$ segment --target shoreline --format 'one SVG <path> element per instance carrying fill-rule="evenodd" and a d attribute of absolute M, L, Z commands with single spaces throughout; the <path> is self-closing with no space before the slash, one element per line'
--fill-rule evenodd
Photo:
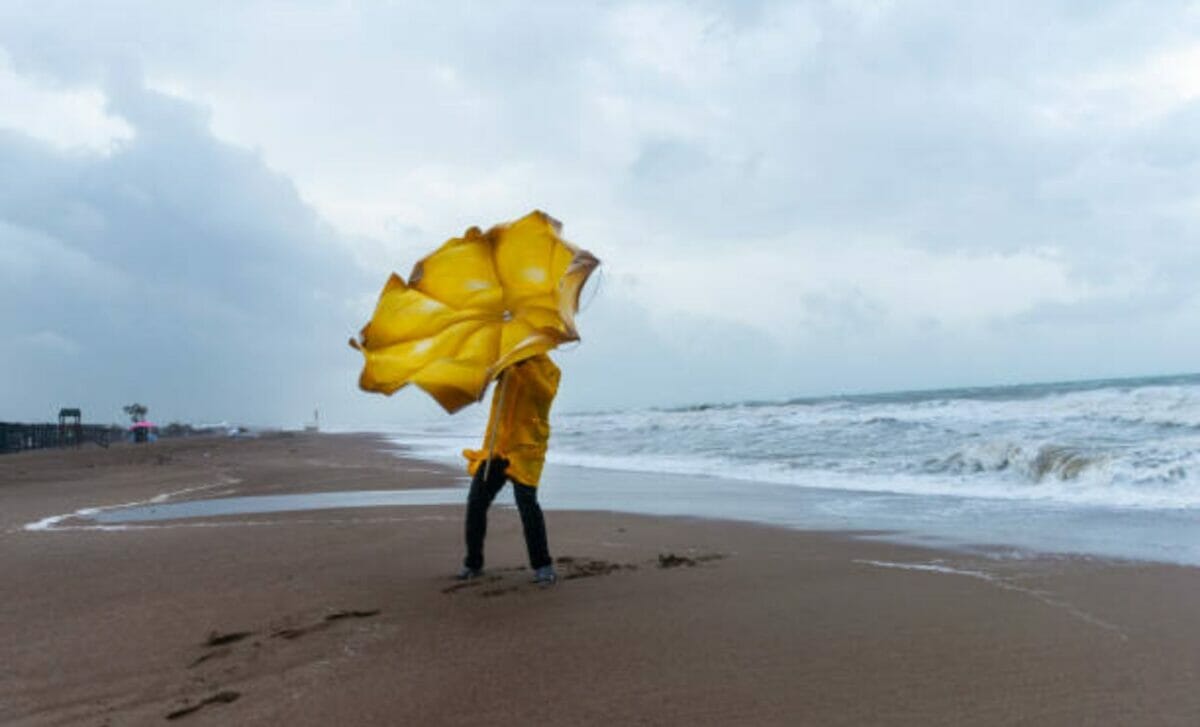
<path fill-rule="evenodd" d="M 379 440 L 359 435 L 296 435 L 246 440 L 184 440 L 146 446 L 0 457 L 0 578 L 15 585 L 0 616 L 0 721 L 15 724 L 162 724 L 171 713 L 190 724 L 329 724 L 611 723 L 930 724 L 1195 723 L 1200 711 L 1193 678 L 1200 668 L 1200 571 L 1189 567 L 1069 557 L 1011 561 L 872 540 L 846 532 L 809 532 L 720 520 L 555 510 L 549 513 L 550 542 L 564 580 L 551 590 L 528 585 L 519 524 L 509 509 L 493 510 L 487 580 L 462 588 L 449 579 L 460 556 L 461 506 L 382 507 L 255 515 L 255 526 L 235 527 L 240 518 L 207 518 L 146 530 L 22 530 L 24 524 L 85 507 L 154 497 L 166 490 L 252 495 L 455 484 L 462 474 L 373 449 Z"/>
<path fill-rule="evenodd" d="M 766 525 L 805 532 L 870 532 L 897 544 L 977 555 L 988 554 L 1004 558 L 1071 557 L 1153 564 L 1168 564 L 1200 568 L 1200 540 L 1193 535 L 1200 522 L 1200 511 L 1189 508 L 1132 508 L 1048 500 L 900 492 L 801 485 L 718 476 L 604 468 L 548 462 L 543 480 L 549 483 L 541 497 L 544 508 L 571 511 L 610 511 L 667 517 L 685 517 Z M 399 455 L 454 469 L 449 457 L 413 451 L 415 447 L 393 435 L 365 432 Z M 605 497 L 621 504 L 611 508 Z"/>
<path fill-rule="evenodd" d="M 1106 508 L 1052 509 L 1080 520 L 1059 525 L 1075 527 L 1074 538 L 1058 549 L 1046 534 L 1035 532 L 1007 539 L 979 537 L 979 531 L 944 523 L 912 522 L 902 528 L 904 511 L 895 504 L 899 498 L 917 502 L 909 510 L 930 509 L 927 505 L 948 499 L 940 496 L 836 490 L 831 488 L 786 486 L 770 482 L 550 464 L 547 469 L 550 486 L 543 489 L 542 504 L 547 511 L 623 514 L 754 525 L 857 539 L 870 539 L 964 557 L 980 557 L 998 560 L 1078 559 L 1130 564 L 1165 565 L 1200 568 L 1200 542 L 1188 552 L 1139 552 L 1113 541 L 1112 511 Z M 350 432 L 317 435 L 354 443 L 355 456 L 383 455 L 382 463 L 372 456 L 378 467 L 393 461 L 404 475 L 432 476 L 435 487 L 425 488 L 403 479 L 387 484 L 368 483 L 357 488 L 319 489 L 297 483 L 280 485 L 243 499 L 295 501 L 275 509 L 248 509 L 240 515 L 268 515 L 282 512 L 387 507 L 457 506 L 462 502 L 468 479 L 461 469 L 443 458 L 412 452 L 412 446 L 381 432 Z M 203 520 L 216 515 L 170 515 L 171 509 L 187 510 L 190 503 L 224 504 L 224 498 L 238 498 L 236 478 L 174 492 L 162 492 L 141 500 L 86 507 L 74 512 L 61 513 L 24 526 L 28 530 L 52 529 L 103 530 L 150 528 L 157 520 Z M 840 497 L 876 499 L 885 507 L 879 514 L 842 519 L 814 516 Z M 1005 509 L 1004 517 L 1044 516 L 1039 503 L 1026 510 L 1027 503 L 972 497 L 950 499 L 952 503 Z M 730 510 L 732 496 L 745 495 L 749 487 L 762 506 L 747 513 Z M 94 515 L 129 510 L 161 510 L 163 514 L 124 520 Z M 689 490 L 683 507 L 660 494 L 672 483 Z M 1163 514 L 1156 510 L 1117 512 L 1117 517 L 1144 517 L 1158 528 Z M 284 432 L 264 434 L 265 438 L 289 440 L 309 433 Z M 1090 543 L 1078 536 L 1080 521 L 1097 534 Z M 595 491 L 615 491 L 616 504 L 595 498 Z M 1189 529 L 1195 525 L 1195 517 L 1187 513 L 1175 516 Z M 179 442 L 222 442 L 222 437 L 197 437 Z M 361 504 L 352 503 L 375 491 L 384 495 Z M 712 490 L 720 491 L 720 497 L 705 503 Z"/>

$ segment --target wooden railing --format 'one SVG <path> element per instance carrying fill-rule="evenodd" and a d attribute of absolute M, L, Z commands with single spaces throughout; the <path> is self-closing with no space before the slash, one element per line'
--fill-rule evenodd
<path fill-rule="evenodd" d="M 36 449 L 56 447 L 80 446 L 86 443 L 92 443 L 107 447 L 110 441 L 118 440 L 122 434 L 122 428 L 109 425 L 72 425 L 62 426 L 52 423 L 14 423 L 0 422 L 0 454 Z"/>

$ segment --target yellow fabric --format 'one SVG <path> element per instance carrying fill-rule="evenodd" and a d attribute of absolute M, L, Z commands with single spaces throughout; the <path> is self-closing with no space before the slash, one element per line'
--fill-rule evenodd
<path fill-rule="evenodd" d="M 485 233 L 473 226 L 460 238 L 453 238 L 415 265 L 407 283 L 394 273 L 386 283 L 373 316 L 352 345 L 363 352 L 365 360 L 359 384 L 362 389 L 390 395 L 411 382 L 423 389 L 451 413 L 481 398 L 490 382 L 509 366 L 548 351 L 565 342 L 579 340 L 574 321 L 581 290 L 599 261 L 588 252 L 574 247 L 560 237 L 560 223 L 538 210 L 516 221 L 491 228 Z"/>
<path fill-rule="evenodd" d="M 505 370 L 496 386 L 487 430 L 480 449 L 462 451 L 468 461 L 467 470 L 472 476 L 488 457 L 489 445 L 494 456 L 509 460 L 507 474 L 524 485 L 537 486 L 541 476 L 550 431 L 549 412 L 559 384 L 560 370 L 547 355 L 540 354 Z"/>

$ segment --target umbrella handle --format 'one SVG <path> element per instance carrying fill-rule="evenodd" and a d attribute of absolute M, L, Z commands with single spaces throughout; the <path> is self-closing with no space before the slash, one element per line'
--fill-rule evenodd
<path fill-rule="evenodd" d="M 485 483 L 488 481 L 493 458 L 498 427 L 498 422 L 492 420 L 492 416 L 489 416 L 489 428 L 488 455 L 485 463 L 483 479 Z M 506 371 L 500 375 L 500 381 L 498 389 L 495 395 L 497 400 L 492 412 L 497 417 L 501 416 L 504 403 L 505 393 L 507 388 L 508 372 Z"/>

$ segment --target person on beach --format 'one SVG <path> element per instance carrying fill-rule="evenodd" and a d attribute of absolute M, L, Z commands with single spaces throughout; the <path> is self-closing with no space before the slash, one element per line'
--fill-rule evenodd
<path fill-rule="evenodd" d="M 472 480 L 467 501 L 465 524 L 466 555 L 458 579 L 465 580 L 481 576 L 484 563 L 483 548 L 486 533 L 488 508 L 507 480 L 511 481 L 524 532 L 530 566 L 534 572 L 534 582 L 546 585 L 555 584 L 557 577 L 549 551 L 544 516 L 537 499 L 537 488 L 542 470 L 549 437 L 549 412 L 559 384 L 560 370 L 546 354 L 540 354 L 507 368 L 498 379 L 482 449 L 463 451 Z"/>

